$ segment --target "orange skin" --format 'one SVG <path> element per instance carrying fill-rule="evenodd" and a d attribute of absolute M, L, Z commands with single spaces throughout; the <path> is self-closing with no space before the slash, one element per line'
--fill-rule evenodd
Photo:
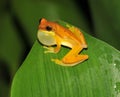
<path fill-rule="evenodd" d="M 75 28 L 77 27 L 67 25 L 67 27 L 64 27 L 55 22 L 48 21 L 44 18 L 42 18 L 39 25 L 38 35 L 38 39 L 41 43 L 42 40 L 47 41 L 46 42 L 42 42 L 44 45 L 51 46 L 49 47 L 44 47 L 48 50 L 45 52 L 55 53 L 59 52 L 61 47 L 61 45 L 67 46 L 68 47 L 72 49 L 61 59 L 63 60 L 56 59 L 52 59 L 52 61 L 53 61 L 57 64 L 64 66 L 74 66 L 86 60 L 87 58 L 88 60 L 88 55 L 82 55 L 78 54 L 82 51 L 83 48 L 87 48 L 87 45 L 83 35 L 78 28 Z M 47 35 L 45 37 L 50 37 L 50 38 L 52 42 L 50 44 L 50 40 L 49 39 L 47 40 L 41 39 L 43 40 L 40 39 L 44 37 L 45 36 L 41 36 L 43 35 Z M 56 48 L 50 47 L 53 45 L 56 45 Z M 47 42 L 48 41 L 48 44 Z"/>

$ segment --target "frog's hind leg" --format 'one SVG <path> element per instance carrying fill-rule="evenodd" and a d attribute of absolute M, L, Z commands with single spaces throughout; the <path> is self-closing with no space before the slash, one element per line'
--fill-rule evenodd
<path fill-rule="evenodd" d="M 74 56 L 70 56 L 66 58 L 65 56 L 62 60 L 62 64 L 60 65 L 69 66 L 73 66 L 77 65 L 77 64 L 82 62 L 88 59 L 88 55 L 78 55 Z"/>
<path fill-rule="evenodd" d="M 77 65 L 77 64 L 82 62 L 86 60 L 87 58 L 88 60 L 88 55 L 78 55 L 78 54 L 83 48 L 79 46 L 77 48 L 75 45 L 75 48 L 71 48 L 73 49 L 69 52 L 67 53 L 69 54 L 65 55 L 65 58 L 64 56 L 62 60 L 54 59 L 51 60 L 53 61 L 57 64 L 65 66 L 73 66 Z"/>
<path fill-rule="evenodd" d="M 81 29 L 79 29 L 76 27 L 68 25 L 66 25 L 69 29 L 71 31 L 78 37 L 78 40 L 79 38 L 81 43 L 82 43 L 83 48 L 87 48 L 87 46 L 84 36 L 80 30 Z"/>

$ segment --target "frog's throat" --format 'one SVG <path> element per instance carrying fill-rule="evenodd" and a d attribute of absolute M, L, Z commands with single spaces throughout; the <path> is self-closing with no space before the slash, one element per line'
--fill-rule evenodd
<path fill-rule="evenodd" d="M 55 37 L 55 33 L 51 31 L 38 30 L 37 37 L 39 41 L 43 44 L 49 46 L 57 44 L 56 43 Z"/>

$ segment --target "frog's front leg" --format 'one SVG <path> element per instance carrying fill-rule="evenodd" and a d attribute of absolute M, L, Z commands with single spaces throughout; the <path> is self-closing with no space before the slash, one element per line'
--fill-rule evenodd
<path fill-rule="evenodd" d="M 58 53 L 60 51 L 61 47 L 61 42 L 58 41 L 56 44 L 56 47 L 55 48 L 51 46 L 50 47 L 44 46 L 42 47 L 48 50 L 44 51 L 44 53 Z"/>
<path fill-rule="evenodd" d="M 55 39 L 56 41 L 56 47 L 54 49 L 54 53 L 58 53 L 60 51 L 61 47 L 61 43 L 62 39 L 58 36 L 57 35 Z"/>
<path fill-rule="evenodd" d="M 78 55 L 78 54 L 83 48 L 80 46 L 74 46 L 76 47 L 72 48 L 70 52 L 69 51 L 67 55 L 65 55 L 65 58 L 64 56 L 62 60 L 54 59 L 51 60 L 53 61 L 57 64 L 65 66 L 75 66 L 75 65 L 84 61 L 87 59 L 88 59 L 88 55 Z"/>

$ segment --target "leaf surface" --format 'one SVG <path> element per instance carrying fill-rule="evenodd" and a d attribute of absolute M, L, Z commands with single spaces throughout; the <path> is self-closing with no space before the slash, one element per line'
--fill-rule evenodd
<path fill-rule="evenodd" d="M 44 50 L 41 44 L 37 41 L 34 44 L 29 54 L 16 74 L 13 81 L 12 86 L 11 93 L 11 97 L 117 97 L 120 95 L 119 90 L 120 92 L 120 86 L 119 88 L 120 82 L 120 77 L 119 79 L 120 73 L 120 52 L 104 42 L 92 37 L 87 34 L 83 32 L 85 36 L 88 45 L 88 49 L 82 51 L 82 54 L 88 54 L 90 58 L 86 61 L 73 67 L 66 67 L 58 65 L 52 62 L 51 63 L 51 58 L 57 58 L 61 59 L 70 49 L 63 47 L 62 47 L 60 52 L 57 54 L 53 54 L 47 53 L 49 54 L 44 54 Z M 64 23 L 60 21 L 62 25 Z"/>

